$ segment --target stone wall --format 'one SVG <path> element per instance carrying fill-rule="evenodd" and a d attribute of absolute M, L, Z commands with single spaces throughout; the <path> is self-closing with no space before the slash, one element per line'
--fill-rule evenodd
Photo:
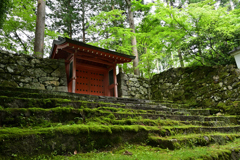
<path fill-rule="evenodd" d="M 217 106 L 219 107 L 233 104 L 240 100 L 240 95 L 239 97 L 240 89 L 240 70 L 233 65 L 227 66 L 203 67 L 180 68 L 171 69 L 154 76 L 151 82 L 151 99 L 156 100 L 168 100 L 182 102 L 190 104 L 192 106 L 202 106 L 203 108 Z"/>
<path fill-rule="evenodd" d="M 65 64 L 64 60 L 44 59 L 22 54 L 21 55 L 9 53 L 4 51 L 0 51 L 0 86 L 11 87 L 18 87 L 36 89 L 51 90 L 58 91 L 62 91 L 67 92 L 67 81 L 66 77 Z"/>
<path fill-rule="evenodd" d="M 150 87 L 149 83 L 150 83 L 148 79 L 142 78 L 134 75 L 128 74 L 120 73 L 117 75 L 118 87 L 118 95 L 119 97 L 128 98 L 146 99 L 149 99 L 150 93 L 149 91 Z"/>

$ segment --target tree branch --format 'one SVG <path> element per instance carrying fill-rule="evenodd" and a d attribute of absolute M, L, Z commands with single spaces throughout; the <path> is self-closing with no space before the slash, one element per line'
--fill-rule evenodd
<path fill-rule="evenodd" d="M 16 31 L 15 30 L 15 34 L 20 42 L 24 48 L 25 52 L 27 52 L 27 48 L 26 47 L 18 35 Z"/>

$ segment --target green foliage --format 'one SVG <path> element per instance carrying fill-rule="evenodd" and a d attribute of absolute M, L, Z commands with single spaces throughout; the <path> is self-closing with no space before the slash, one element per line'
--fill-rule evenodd
<path fill-rule="evenodd" d="M 5 17 L 6 19 L 6 15 L 9 8 L 10 2 L 9 0 L 1 0 L 0 7 L 0 28 L 1 30 Z"/>
<path fill-rule="evenodd" d="M 89 36 L 85 35 L 86 34 L 86 30 L 89 26 L 87 25 L 88 19 L 99 12 L 97 12 L 98 8 L 97 1 L 95 0 L 56 0 L 58 1 L 49 0 L 47 3 L 48 7 L 53 11 L 47 15 L 50 19 L 54 21 L 54 23 L 50 24 L 48 27 L 55 31 L 59 32 L 71 38 L 78 39 L 82 40 L 84 42 L 89 41 Z"/>
<path fill-rule="evenodd" d="M 228 55 L 227 53 L 232 50 L 236 43 L 235 39 L 237 39 L 240 27 L 237 25 L 239 20 L 237 17 L 239 17 L 238 11 L 230 11 L 229 14 L 226 14 L 226 8 L 219 8 L 215 11 L 214 4 L 215 2 L 210 0 L 197 3 L 191 4 L 186 8 L 179 9 L 166 7 L 163 3 L 157 3 L 156 8 L 155 14 L 149 16 L 149 19 L 164 21 L 164 23 L 160 26 L 156 26 L 155 30 L 152 35 L 163 41 L 169 44 L 165 47 L 168 52 L 172 53 L 177 50 L 180 50 L 184 56 L 184 60 L 187 62 L 190 62 L 194 64 L 197 62 L 203 65 L 216 65 L 234 63 L 233 58 Z"/>
<path fill-rule="evenodd" d="M 13 0 L 7 17 L 3 24 L 2 29 L 0 29 L 0 47 L 1 47 L 6 50 L 19 53 L 31 54 L 33 53 L 34 43 L 34 35 L 36 23 L 36 3 L 35 1 L 21 0 Z M 60 34 L 50 30 L 46 28 L 45 31 L 45 52 L 46 52 L 50 51 L 51 45 L 49 42 L 50 39 L 54 39 L 60 35 Z"/>
<path fill-rule="evenodd" d="M 90 22 L 89 23 L 90 26 L 87 33 L 92 34 L 98 33 L 100 37 L 101 36 L 105 37 L 107 38 L 103 39 L 96 43 L 90 43 L 90 44 L 102 47 L 107 49 L 111 49 L 121 53 L 130 54 L 131 54 L 131 48 L 130 41 L 131 37 L 133 34 L 131 31 L 131 29 L 123 27 L 122 22 L 126 20 L 126 16 L 123 15 L 123 11 L 115 9 L 108 12 L 102 12 L 98 15 L 94 17 L 92 17 Z M 118 25 L 114 26 L 114 23 Z"/>

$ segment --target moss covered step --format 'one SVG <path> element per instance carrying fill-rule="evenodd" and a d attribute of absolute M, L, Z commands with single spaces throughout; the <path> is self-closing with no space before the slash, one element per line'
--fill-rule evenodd
<path fill-rule="evenodd" d="M 150 108 L 154 109 L 157 107 L 159 107 L 163 109 L 166 109 L 168 105 L 164 104 L 154 103 L 149 100 L 134 99 L 124 98 L 106 97 L 89 95 L 64 92 L 58 92 L 42 90 L 29 89 L 19 88 L 7 88 L 1 87 L 0 92 L 0 96 L 14 97 L 25 98 L 37 98 L 41 99 L 56 98 L 67 99 L 72 100 L 76 100 L 91 101 L 98 102 L 98 101 L 110 103 L 119 103 L 126 104 L 126 106 L 132 106 L 138 108 L 144 108 L 144 104 L 148 104 L 148 109 L 150 104 Z M 172 104 L 168 106 L 171 107 L 181 107 L 182 104 Z"/>
<path fill-rule="evenodd" d="M 1 87 L 0 92 L 0 96 L 14 97 L 31 98 L 45 98 L 43 99 L 52 98 L 58 98 L 74 100 L 84 100 L 93 101 L 98 102 L 96 101 L 113 102 L 117 102 L 122 103 L 120 102 L 129 103 L 150 103 L 152 102 L 148 100 L 138 99 L 120 98 L 112 97 L 98 96 L 82 94 L 78 94 L 66 92 L 62 92 L 43 90 L 31 89 L 21 88 L 17 88 Z"/>
<path fill-rule="evenodd" d="M 152 113 L 163 114 L 185 115 L 209 115 L 210 110 L 185 110 L 181 109 L 181 110 L 174 109 L 173 111 L 169 108 L 165 108 L 161 106 L 156 107 L 156 105 L 154 108 L 147 105 L 148 104 L 138 106 L 134 105 L 135 106 L 125 106 L 124 104 L 120 103 L 113 103 L 97 102 L 93 102 L 78 100 L 73 101 L 68 99 L 52 98 L 45 99 L 29 98 L 10 97 L 4 96 L 0 96 L 0 106 L 4 108 L 53 108 L 61 106 L 66 107 L 83 108 L 81 107 L 96 108 L 111 107 L 114 109 L 107 109 L 112 111 L 112 112 L 125 109 L 133 109 L 128 111 L 137 113 L 138 112 Z M 145 111 L 137 111 L 139 110 L 147 110 Z M 118 110 L 113 108 L 119 108 Z"/>
<path fill-rule="evenodd" d="M 65 123 L 63 124 L 84 123 L 91 120 L 87 118 L 94 117 L 100 117 L 101 122 L 104 124 L 108 123 L 111 121 L 115 120 L 115 118 L 111 111 L 115 110 L 116 111 L 123 111 L 127 114 L 128 110 L 121 109 L 123 110 L 109 107 L 101 107 L 93 109 L 85 108 L 81 109 L 77 109 L 69 107 L 57 107 L 55 108 L 48 109 L 38 108 L 5 108 L 7 109 L 0 108 L 0 126 L 35 126 L 39 125 L 44 126 L 50 123 Z M 93 119 L 90 121 L 99 121 L 99 119 Z M 136 112 L 141 114 L 140 109 Z M 168 124 L 172 122 L 170 119 Z M 125 124 L 128 124 L 127 120 Z"/>
<path fill-rule="evenodd" d="M 237 124 L 237 117 L 214 117 L 194 116 L 172 115 L 159 114 L 145 111 L 144 110 L 142 114 L 139 109 L 136 113 L 123 109 L 119 110 L 115 108 L 107 107 L 103 107 L 92 109 L 89 108 L 77 109 L 69 107 L 58 107 L 49 109 L 37 108 L 5 108 L 7 109 L 0 108 L 0 126 L 6 125 L 9 126 L 33 125 L 37 125 L 43 123 L 47 121 L 51 122 L 68 123 L 70 120 L 72 123 L 85 122 L 86 118 L 97 117 L 107 117 L 113 120 L 116 119 L 120 120 L 125 118 L 146 119 L 170 119 L 180 121 L 223 121 L 227 124 Z M 118 112 L 112 112 L 113 110 Z"/>
<path fill-rule="evenodd" d="M 7 109 L 0 108 L 0 126 L 39 126 L 39 125 L 43 126 L 50 125 L 50 123 L 57 123 L 72 124 L 76 123 L 80 124 L 85 123 L 90 121 L 105 124 L 142 124 L 143 121 L 150 124 L 159 124 L 164 125 L 159 121 L 163 122 L 163 121 L 167 122 L 166 125 L 168 125 L 173 122 L 174 125 L 180 124 L 183 125 L 185 124 L 177 121 L 165 120 L 156 119 L 158 120 L 143 119 L 138 116 L 134 116 L 137 115 L 142 114 L 139 109 L 136 113 L 129 114 L 127 110 L 122 109 L 122 110 L 114 108 L 108 107 L 101 107 L 93 109 L 85 108 L 81 109 L 77 109 L 69 107 L 57 107 L 49 109 L 37 108 L 5 108 Z M 116 118 L 113 113 L 118 114 L 117 112 L 110 112 L 114 110 L 119 111 L 121 116 L 123 111 L 128 115 L 136 118 L 134 119 L 129 119 L 129 116 L 127 116 L 127 120 L 117 120 L 120 122 L 117 122 Z M 210 122 L 205 124 L 211 127 Z M 188 124 L 197 124 L 197 122 L 192 123 L 185 123 Z M 149 115 L 155 115 L 151 111 Z"/>
<path fill-rule="evenodd" d="M 170 119 L 165 120 L 157 119 L 158 120 L 146 119 L 132 119 L 114 120 L 112 119 L 107 117 L 103 117 L 101 118 L 87 119 L 90 123 L 93 122 L 99 122 L 100 124 L 104 124 L 111 125 L 109 124 L 116 125 L 139 125 L 156 126 L 177 126 L 188 125 L 205 126 L 216 126 L 214 127 L 221 126 L 229 126 L 223 121 L 210 121 L 206 122 L 196 121 L 182 121 L 168 120 Z"/>
<path fill-rule="evenodd" d="M 12 128 L 0 129 L 0 160 L 1 156 L 10 157 L 14 154 L 15 155 L 27 155 L 46 154 L 50 154 L 54 152 L 58 154 L 66 154 L 75 150 L 79 152 L 83 152 L 90 151 L 96 149 L 103 149 L 107 146 L 115 146 L 125 142 L 132 143 L 141 143 L 146 141 L 148 137 L 149 130 L 158 130 L 158 128 L 150 127 L 145 127 L 140 125 L 130 126 L 115 126 L 93 125 L 63 125 L 63 126 L 35 129 L 26 129 Z"/>
<path fill-rule="evenodd" d="M 41 128 L 37 129 L 33 128 L 24 129 L 14 128 L 0 128 L 0 155 L 5 157 L 9 157 L 13 155 L 27 155 L 46 154 L 50 154 L 54 152 L 58 154 L 66 154 L 75 150 L 79 152 L 83 152 L 90 151 L 96 149 L 104 149 L 108 146 L 114 147 L 123 143 L 135 143 L 140 144 L 148 141 L 149 133 L 154 134 L 158 136 L 170 136 L 176 134 L 182 134 L 197 133 L 201 128 L 195 126 L 177 127 L 154 127 L 139 125 L 108 125 L 110 126 L 102 125 L 59 125 L 55 127 Z M 240 127 L 236 128 L 235 126 L 235 131 L 239 131 Z M 212 128 L 208 128 L 208 132 L 213 131 Z M 229 128 L 225 132 L 230 132 Z"/>
<path fill-rule="evenodd" d="M 79 100 L 74 100 L 58 98 L 47 98 L 43 99 L 39 98 L 28 98 L 14 97 L 0 96 L 0 106 L 2 106 L 4 108 L 47 108 L 53 108 L 61 106 L 66 107 L 64 106 L 68 106 L 76 108 L 88 107 L 91 108 L 97 108 L 102 106 L 107 107 L 113 107 L 117 108 L 121 107 L 125 107 L 125 105 L 123 104 L 114 103 L 94 102 Z"/>
<path fill-rule="evenodd" d="M 160 149 L 157 147 L 153 147 L 146 145 L 135 145 L 129 144 L 112 149 L 107 152 L 103 152 L 95 153 L 97 152 L 86 153 L 82 153 L 74 155 L 68 156 L 69 155 L 63 156 L 59 156 L 49 157 L 49 159 L 54 160 L 80 160 L 78 159 L 85 160 L 90 160 L 109 159 L 134 160 L 139 159 L 148 160 L 240 160 L 240 149 L 239 145 L 240 143 L 240 139 L 237 139 L 232 142 L 228 142 L 227 144 L 223 145 L 213 144 L 205 147 L 199 146 L 201 147 L 193 147 L 178 150 L 174 150 Z M 132 153 L 131 157 L 124 152 L 129 151 L 126 153 Z M 24 160 L 27 158 L 23 158 Z"/>
<path fill-rule="evenodd" d="M 190 113 L 190 115 L 201 115 L 208 116 L 214 113 L 214 115 L 217 111 L 205 109 L 180 109 L 172 108 L 171 110 L 173 113 L 178 112 L 183 112 Z"/>
<path fill-rule="evenodd" d="M 171 115 L 157 114 L 135 113 L 112 113 L 115 118 L 117 119 L 121 119 L 130 117 L 132 118 L 136 117 L 140 117 L 146 119 L 168 119 L 182 121 L 223 121 L 227 124 L 238 124 L 238 118 L 234 116 L 221 116 L 223 117 L 213 116 L 209 117 L 203 116 L 194 116 L 176 115 Z M 106 116 L 109 114 L 107 113 L 101 113 L 101 116 Z M 98 116 L 93 114 L 89 116 Z"/>
<path fill-rule="evenodd" d="M 229 133 L 236 133 L 240 131 L 240 126 L 228 126 L 210 127 L 198 126 L 190 125 L 188 126 L 163 126 L 160 128 L 161 132 L 160 136 L 165 137 L 165 136 L 169 136 L 179 134 L 185 134 L 183 135 L 192 134 L 198 134 L 214 132 Z"/>
<path fill-rule="evenodd" d="M 2 107 L 11 108 L 27 108 L 32 107 L 49 108 L 53 108 L 57 106 L 73 106 L 74 108 L 78 108 L 81 106 L 83 106 L 91 108 L 97 108 L 102 106 L 106 106 L 120 108 L 126 108 L 139 109 L 148 110 L 146 109 L 165 111 L 171 111 L 171 109 L 169 108 L 163 107 L 160 105 L 152 105 L 147 103 L 143 104 L 133 104 L 129 105 L 129 102 L 126 106 L 124 103 L 118 103 L 118 101 L 117 101 L 113 103 L 108 102 L 108 103 L 100 101 L 92 102 L 94 101 L 75 100 L 59 98 L 28 98 L 16 97 L 0 96 L 0 103 Z"/>
<path fill-rule="evenodd" d="M 204 134 L 205 133 L 201 134 L 177 135 L 168 137 L 150 136 L 149 137 L 148 145 L 149 145 L 162 148 L 164 149 L 168 149 L 167 148 L 171 150 L 184 148 L 189 147 L 202 146 L 206 146 L 210 144 L 216 143 L 222 145 L 226 144 L 228 141 L 232 141 L 236 138 L 240 138 L 240 134 L 234 133 L 222 134 L 224 133 L 218 133 Z"/>
<path fill-rule="evenodd" d="M 182 124 L 188 125 L 192 125 L 207 126 L 227 126 L 230 124 L 225 122 L 225 121 L 177 121 L 180 122 Z"/>

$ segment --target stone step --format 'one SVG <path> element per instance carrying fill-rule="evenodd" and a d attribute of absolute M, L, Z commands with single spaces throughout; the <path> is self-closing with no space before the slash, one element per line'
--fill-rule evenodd
<path fill-rule="evenodd" d="M 66 92 L 62 92 L 43 90 L 30 89 L 20 88 L 15 88 L 1 87 L 0 94 L 0 96 L 14 97 L 31 98 L 45 98 L 43 99 L 52 98 L 58 98 L 74 100 L 78 100 L 97 101 L 116 102 L 116 101 L 120 103 L 122 102 L 131 103 L 148 103 L 152 102 L 148 100 L 138 99 L 121 98 L 102 96 L 98 96 L 82 94 L 78 94 Z"/>
<path fill-rule="evenodd" d="M 92 101 L 97 102 L 116 103 L 120 103 L 125 104 L 130 106 L 132 105 L 138 107 L 142 105 L 147 104 L 151 105 L 151 108 L 155 108 L 156 106 L 160 106 L 164 108 L 172 107 L 177 108 L 182 106 L 182 104 L 173 104 L 175 103 L 167 104 L 162 104 L 150 101 L 150 100 L 139 99 L 121 98 L 101 96 L 95 96 L 91 95 L 79 94 L 65 92 L 61 92 L 44 90 L 29 89 L 21 88 L 15 88 L 1 87 L 0 94 L 0 96 L 14 97 L 25 98 L 36 98 L 40 99 L 57 98 L 73 100 L 80 100 L 94 102 Z"/>
<path fill-rule="evenodd" d="M 220 126 L 218 127 L 225 126 L 229 126 L 223 121 L 210 121 L 206 122 L 194 121 L 182 121 L 166 120 L 160 120 L 142 119 L 127 119 L 123 120 L 120 120 L 104 121 L 104 119 L 102 124 L 122 125 L 138 125 L 155 126 L 178 126 L 187 125 L 204 126 L 211 126 L 215 127 Z"/>
<path fill-rule="evenodd" d="M 229 133 L 225 134 L 221 133 L 210 133 L 206 134 L 202 133 L 204 134 L 199 134 L 181 135 L 183 134 L 168 137 L 150 136 L 149 135 L 149 140 L 147 144 L 152 146 L 159 147 L 163 149 L 167 149 L 167 148 L 171 150 L 178 149 L 183 149 L 189 147 L 203 146 L 207 146 L 214 143 L 221 145 L 223 145 L 227 143 L 228 141 L 232 141 L 236 138 L 240 138 L 240 134 L 234 133 Z"/>
<path fill-rule="evenodd" d="M 168 126 L 170 127 L 165 126 L 161 127 L 160 130 L 161 131 L 160 133 L 157 131 L 152 131 L 152 133 L 158 134 L 158 135 L 163 137 L 168 136 L 176 135 L 177 134 L 181 134 L 185 135 L 190 134 L 198 134 L 214 132 L 227 133 L 236 133 L 240 131 L 240 127 L 239 125 L 225 126 L 210 127 L 202 126 L 198 126 L 190 125 L 188 126 Z"/>
<path fill-rule="evenodd" d="M 60 126 L 34 129 L 34 128 L 25 129 L 15 128 L 0 128 L 0 160 L 2 156 L 7 157 L 12 160 L 12 155 L 25 156 L 37 155 L 46 154 L 51 155 L 51 153 L 63 154 L 64 155 L 70 152 L 72 153 L 76 150 L 80 153 L 96 150 L 94 149 L 105 149 L 106 146 L 118 146 L 127 142 L 130 143 L 136 143 L 140 144 L 146 141 L 148 137 L 148 131 L 146 127 L 140 126 L 120 126 L 90 125 L 64 125 Z"/>
<path fill-rule="evenodd" d="M 128 110 L 119 110 L 115 108 L 111 107 L 101 107 L 93 109 L 87 108 L 78 109 L 67 107 L 57 107 L 49 109 L 35 108 L 12 108 L 0 109 L 0 126 L 7 125 L 17 126 L 21 126 L 21 124 L 30 125 L 42 123 L 49 121 L 53 123 L 56 122 L 63 123 L 67 123 L 70 121 L 74 121 L 71 123 L 76 123 L 80 120 L 85 120 L 86 118 L 97 117 L 107 117 L 118 120 L 129 118 L 140 119 L 160 119 L 164 120 L 169 119 L 177 121 L 184 121 L 186 122 L 191 121 L 195 121 L 204 122 L 207 124 L 208 121 L 220 121 L 220 122 L 224 121 L 225 125 L 228 124 L 238 124 L 237 117 L 215 117 L 195 116 L 175 115 L 163 114 L 159 114 L 159 112 L 153 111 L 147 111 L 143 113 L 139 110 L 132 112 Z"/>
<path fill-rule="evenodd" d="M 227 116 L 220 117 L 214 116 L 210 117 L 200 116 L 192 116 L 176 115 L 172 115 L 154 114 L 147 114 L 143 113 L 139 114 L 123 113 L 112 113 L 116 119 L 121 119 L 130 117 L 132 118 L 136 117 L 140 117 L 144 119 L 168 119 L 180 121 L 203 121 L 201 122 L 208 121 L 223 121 L 227 124 L 238 124 L 238 120 L 236 117 L 232 116 L 227 117 Z M 102 113 L 98 115 L 91 115 L 94 116 L 106 116 L 109 114 L 107 113 Z"/>
<path fill-rule="evenodd" d="M 90 151 L 96 149 L 103 149 L 108 145 L 114 146 L 118 146 L 125 143 L 131 143 L 140 144 L 146 142 L 149 138 L 149 134 L 153 134 L 157 136 L 169 136 L 178 134 L 203 133 L 212 132 L 231 133 L 240 131 L 240 126 L 228 127 L 218 127 L 215 131 L 213 127 L 180 126 L 176 127 L 162 127 L 135 125 L 68 125 L 57 125 L 59 126 L 44 128 L 30 128 L 26 129 L 16 128 L 0 128 L 0 156 L 12 156 L 12 154 L 22 155 L 41 154 L 50 154 L 55 151 L 59 154 L 65 154 L 69 152 L 73 152 L 75 149 L 79 152 L 85 152 Z M 25 147 L 18 147 L 23 146 Z"/>
<path fill-rule="evenodd" d="M 119 103 L 109 103 L 103 102 L 97 101 L 99 102 L 93 102 L 78 100 L 73 101 L 68 99 L 48 98 L 49 99 L 29 98 L 9 97 L 4 96 L 0 96 L 0 103 L 2 107 L 7 108 L 34 108 L 32 107 L 41 108 L 53 108 L 61 106 L 63 107 L 67 106 L 71 106 L 75 108 L 81 108 L 82 106 L 91 108 L 108 107 L 121 108 L 125 108 L 139 110 L 149 110 L 158 112 L 163 114 L 182 115 L 202 115 L 206 116 L 210 115 L 210 110 L 205 110 L 177 109 L 173 109 L 169 108 L 159 105 L 139 104 L 133 105 L 132 103 L 131 105 Z"/>
<path fill-rule="evenodd" d="M 81 109 L 77 109 L 68 107 L 56 107 L 54 108 L 47 109 L 39 108 L 12 108 L 0 109 L 0 126 L 34 126 L 42 124 L 51 123 L 82 123 L 86 121 L 86 118 L 92 117 L 101 116 L 104 114 L 103 118 L 108 117 L 112 117 L 112 113 L 123 112 L 123 109 L 118 109 L 111 107 L 101 107 L 93 109 L 85 108 Z M 143 112 L 139 112 L 142 110 L 131 110 L 133 111 L 137 114 Z M 157 114 L 156 111 L 149 111 L 150 114 Z M 130 112 L 127 108 L 124 112 Z M 146 113 L 148 113 L 147 110 Z"/>
<path fill-rule="evenodd" d="M 220 126 L 228 126 L 228 124 L 227 124 L 223 121 L 204 121 L 206 122 L 198 121 L 179 121 L 181 124 L 190 125 L 205 126 L 211 126 L 215 127 Z"/>
<path fill-rule="evenodd" d="M 186 112 L 191 114 L 189 115 L 202 115 L 207 116 L 211 115 L 211 110 L 203 109 L 180 109 L 172 108 L 171 110 L 173 113 L 178 112 Z"/>

